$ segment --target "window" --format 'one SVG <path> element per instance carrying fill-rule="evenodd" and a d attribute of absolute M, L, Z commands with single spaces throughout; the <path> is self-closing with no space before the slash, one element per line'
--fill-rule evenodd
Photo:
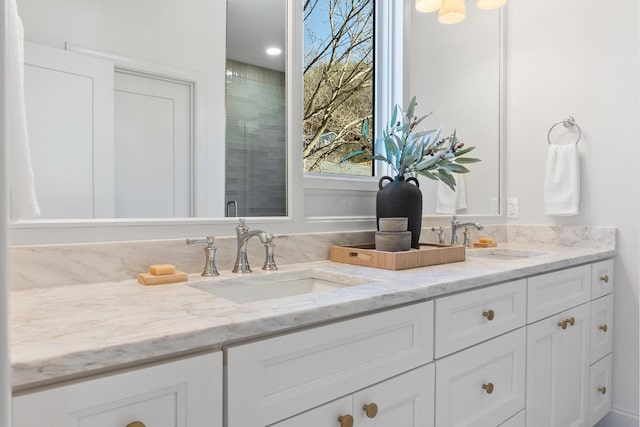
<path fill-rule="evenodd" d="M 304 132 L 303 151 L 304 171 L 311 172 L 366 176 L 373 176 L 373 163 L 365 158 L 373 151 L 374 86 L 374 20 L 375 0 L 302 0 L 304 4 L 304 101 L 303 128 Z M 363 149 L 364 154 L 342 161 L 348 154 Z"/>

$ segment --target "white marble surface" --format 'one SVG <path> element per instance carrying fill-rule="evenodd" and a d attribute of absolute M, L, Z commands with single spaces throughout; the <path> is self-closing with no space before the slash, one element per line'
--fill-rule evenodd
<path fill-rule="evenodd" d="M 535 257 L 506 260 L 468 254 L 467 261 L 400 271 L 391 271 L 323 261 L 283 264 L 280 271 L 289 271 L 312 268 L 369 279 L 372 283 L 336 289 L 332 291 L 238 304 L 191 287 L 184 283 L 146 287 L 133 280 L 15 290 L 10 295 L 11 353 L 14 391 L 130 365 L 206 349 L 216 349 L 228 343 L 402 304 L 612 257 L 615 253 L 615 229 L 556 231 L 543 228 L 538 230 L 516 230 L 515 236 L 523 240 L 527 234 L 533 243 L 500 243 L 501 248 L 535 249 L 547 253 Z M 533 237 L 542 235 L 544 230 L 554 243 L 566 243 L 570 246 L 546 245 Z M 190 283 L 206 280 L 196 273 L 190 276 Z M 217 281 L 239 275 L 224 271 Z M 256 269 L 252 275 L 273 274 Z"/>

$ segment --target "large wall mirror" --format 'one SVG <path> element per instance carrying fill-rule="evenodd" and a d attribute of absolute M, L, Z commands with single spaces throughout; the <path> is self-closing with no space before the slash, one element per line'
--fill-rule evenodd
<path fill-rule="evenodd" d="M 287 152 L 285 96 L 286 0 L 189 0 L 185 1 L 157 0 L 18 0 L 18 9 L 25 28 L 25 92 L 36 189 L 43 220 L 130 218 L 169 218 L 247 216 L 287 216 Z"/>
<path fill-rule="evenodd" d="M 417 96 L 419 115 L 433 113 L 421 125 L 426 128 L 436 128 L 442 126 L 443 136 L 455 131 L 465 145 L 477 147 L 469 156 L 480 158 L 481 162 L 467 165 L 472 172 L 458 176 L 458 190 L 454 194 L 444 184 L 420 178 L 425 214 L 452 214 L 491 215 L 500 213 L 501 181 L 501 148 L 503 144 L 502 95 L 502 75 L 504 44 L 502 12 L 498 10 L 479 10 L 472 1 L 467 3 L 465 21 L 452 25 L 439 24 L 436 13 L 426 14 L 415 11 L 412 4 L 410 28 L 406 93 L 410 96 Z"/>

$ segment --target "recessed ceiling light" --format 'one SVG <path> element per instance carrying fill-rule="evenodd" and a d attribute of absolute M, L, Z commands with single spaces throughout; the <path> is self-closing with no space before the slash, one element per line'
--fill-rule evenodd
<path fill-rule="evenodd" d="M 274 56 L 279 55 L 283 52 L 282 51 L 280 48 L 276 47 L 271 47 L 266 49 L 266 54 Z"/>

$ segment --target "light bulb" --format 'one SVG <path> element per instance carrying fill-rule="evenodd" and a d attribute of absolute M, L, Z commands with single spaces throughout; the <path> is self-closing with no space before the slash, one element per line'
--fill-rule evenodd
<path fill-rule="evenodd" d="M 507 3 L 507 0 L 478 0 L 477 5 L 479 9 L 487 10 L 496 9 L 501 7 Z"/>
<path fill-rule="evenodd" d="M 441 0 L 416 0 L 416 10 L 420 12 L 427 13 L 433 12 L 439 10 L 442 5 L 443 1 Z"/>
<path fill-rule="evenodd" d="M 464 0 L 444 0 L 441 8 L 439 14 L 438 21 L 443 24 L 453 24 L 458 23 L 464 20 L 466 15 L 466 12 Z"/>

